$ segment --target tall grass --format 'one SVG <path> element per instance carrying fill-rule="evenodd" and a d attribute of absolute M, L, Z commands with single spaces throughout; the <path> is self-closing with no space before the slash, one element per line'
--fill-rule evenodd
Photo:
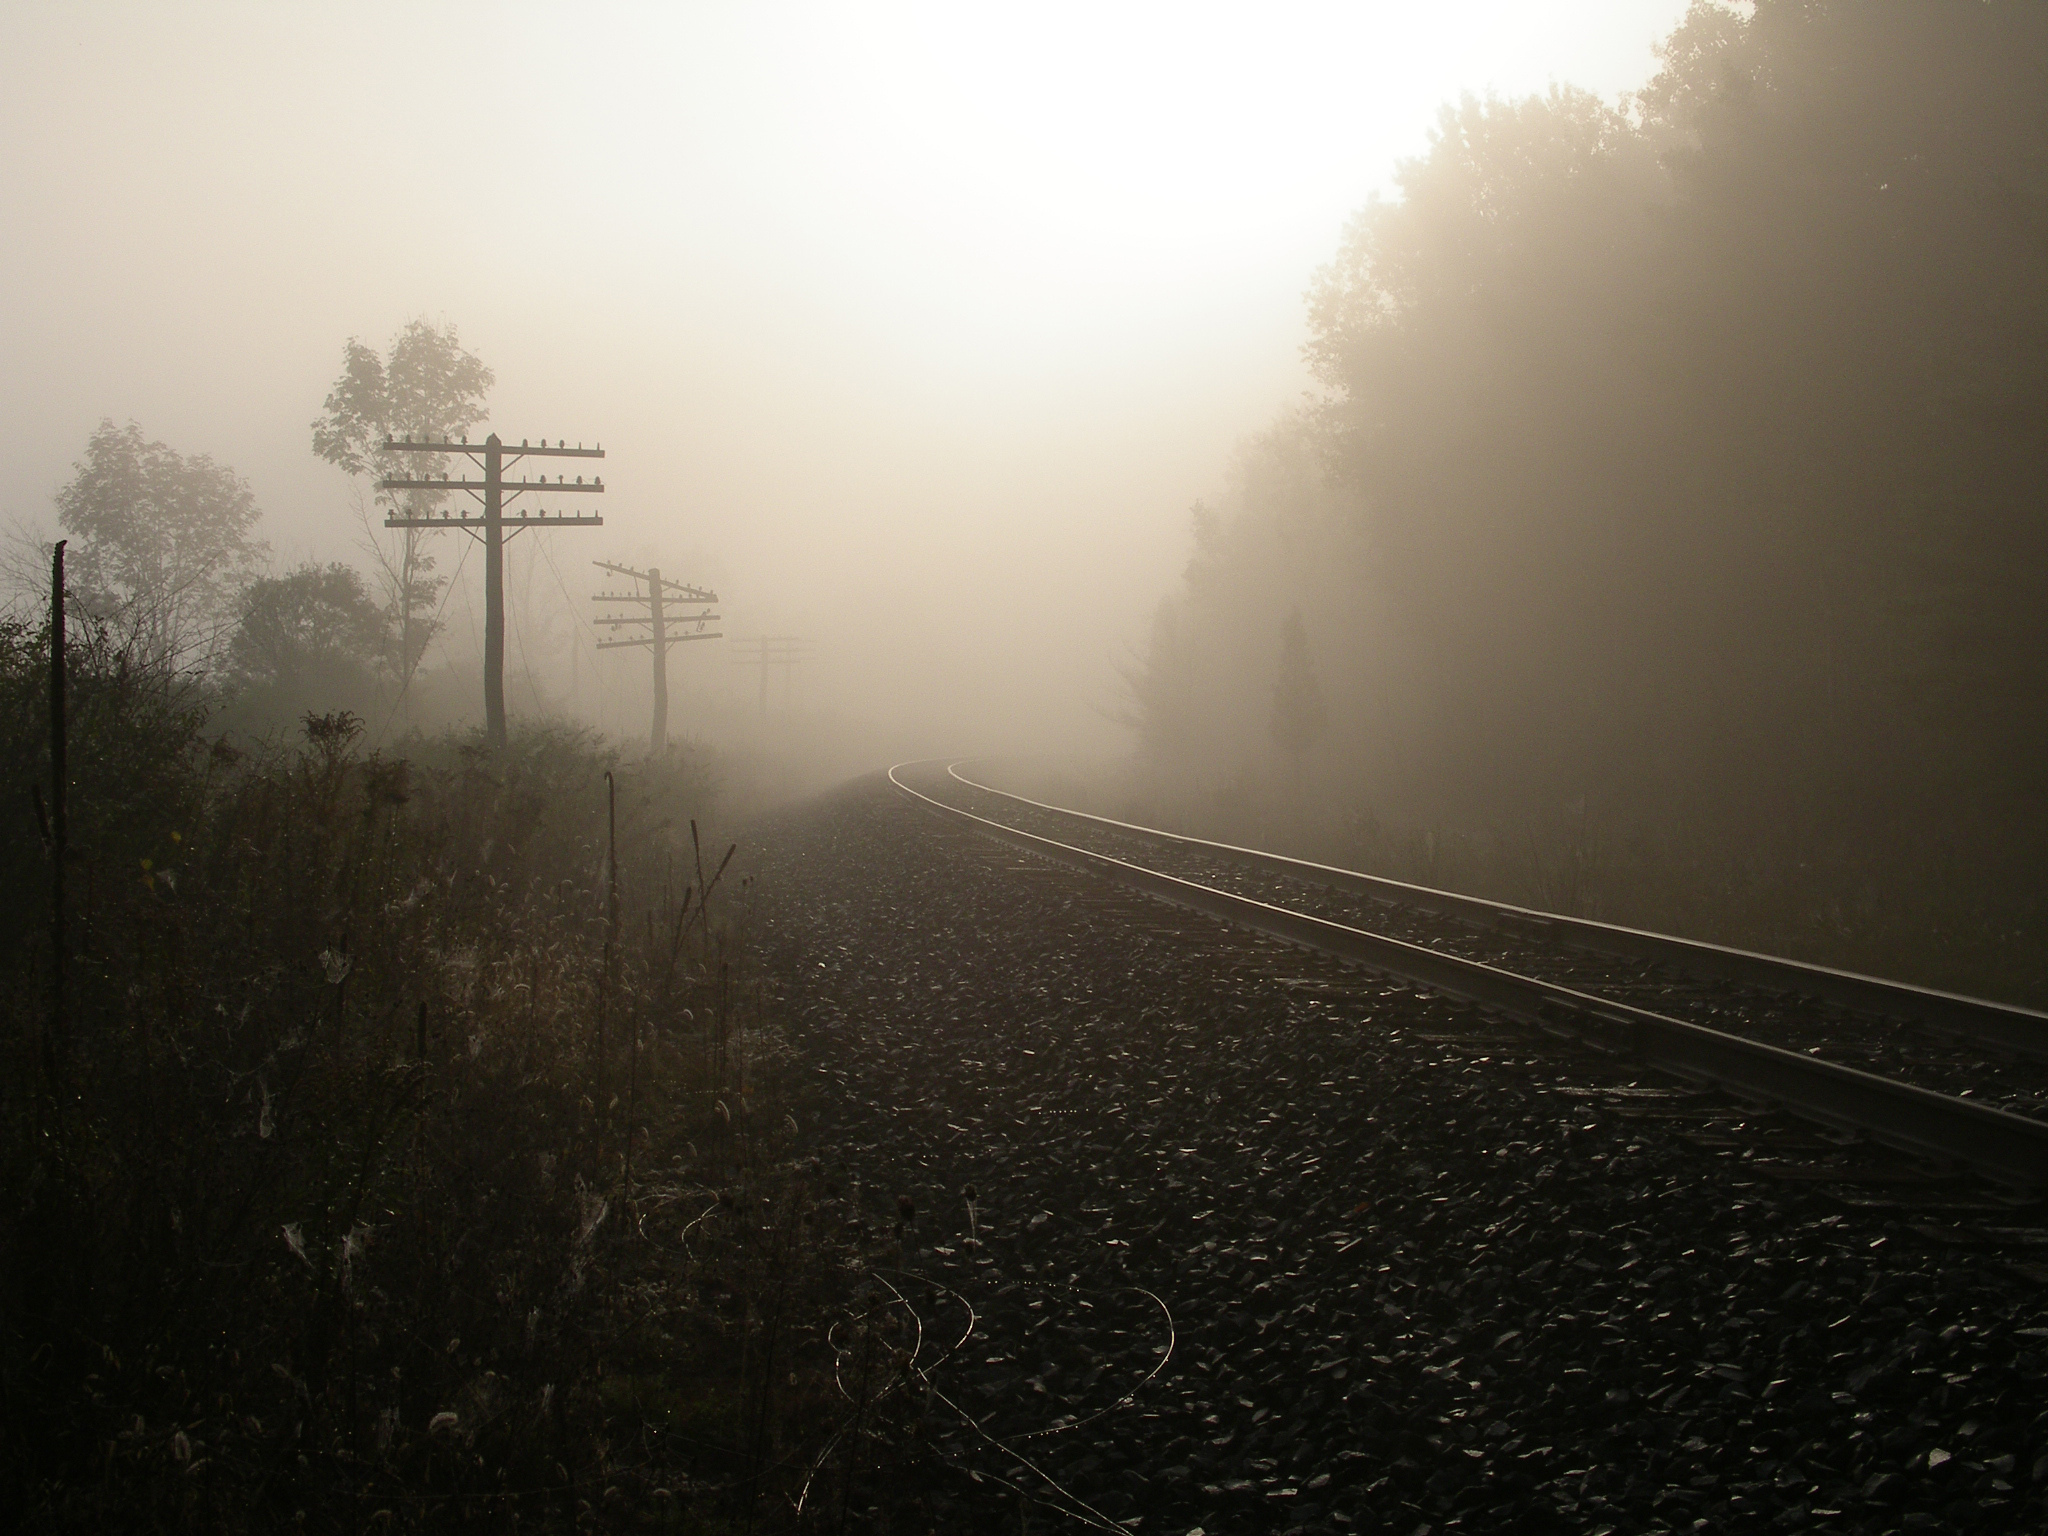
<path fill-rule="evenodd" d="M 208 738 L 196 699 L 89 643 L 74 663 L 71 1023 L 52 1075 L 38 1060 L 52 956 L 39 903 L 50 886 L 29 793 L 43 752 L 36 633 L 18 625 L 0 635 L 0 756 L 19 795 L 6 858 L 0 1026 L 0 1509 L 16 1528 L 387 1530 L 474 1522 L 702 1529 L 781 1526 L 819 1467 L 871 1455 L 832 1389 L 831 1323 L 847 1305 L 850 1270 L 822 1173 L 794 1156 L 798 1102 L 749 940 L 753 894 L 696 837 L 713 785 L 689 755 L 627 767 L 581 730 L 532 725 L 495 753 L 472 736 L 410 741 L 399 754 L 362 753 L 352 716 L 308 716 L 301 741 L 245 751 Z"/>

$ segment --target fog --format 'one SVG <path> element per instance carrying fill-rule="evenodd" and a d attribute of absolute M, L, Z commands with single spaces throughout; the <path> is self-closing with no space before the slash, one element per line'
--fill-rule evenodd
<path fill-rule="evenodd" d="M 1187 4 L 14 4 L 2 10 L 0 788 L 0 1529 L 930 1531 L 2046 1530 L 2042 1035 L 2048 971 L 2048 6 L 2034 0 L 1666 0 Z M 487 583 L 461 452 L 488 433 L 567 484 L 520 501 Z M 626 596 L 647 567 L 716 596 L 718 636 L 675 645 L 657 692 Z M 1083 824 L 1092 813 L 1236 848 Z"/>
<path fill-rule="evenodd" d="M 8 521 L 49 533 L 52 500 L 102 417 L 232 466 L 252 484 L 277 569 L 305 559 L 363 561 L 356 484 L 312 454 L 308 434 L 352 336 L 379 350 L 412 318 L 447 324 L 497 373 L 488 419 L 501 433 L 605 444 L 605 528 L 522 535 L 508 546 L 512 707 L 574 713 L 628 740 L 646 730 L 646 656 L 591 650 L 592 558 L 643 564 L 720 591 L 726 635 L 802 634 L 817 653 L 791 680 L 790 703 L 844 729 L 847 757 L 1040 745 L 1124 749 L 1122 676 L 1190 555 L 1187 508 L 1222 482 L 1232 445 L 1314 387 L 1303 363 L 1303 291 L 1355 210 L 1425 145 L 1437 108 L 1467 92 L 1521 95 L 1567 80 L 1611 99 L 1647 79 L 1678 2 L 1192 6 L 12 6 L 4 27 L 17 78 L 0 105 L 9 151 L 0 167 Z M 718 642 L 673 653 L 674 732 L 748 718 L 756 682 Z M 464 562 L 428 672 L 453 688 L 474 671 L 483 601 L 474 557 Z M 437 555 L 454 572 L 462 537 L 446 534 Z"/>

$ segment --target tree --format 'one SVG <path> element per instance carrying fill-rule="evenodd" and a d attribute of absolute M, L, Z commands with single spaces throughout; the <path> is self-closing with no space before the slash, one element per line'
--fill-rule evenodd
<path fill-rule="evenodd" d="M 1925 838 L 1924 866 L 2000 870 L 2018 905 L 2032 899 L 2047 839 L 2040 765 L 2048 751 L 2048 526 L 2035 510 L 2048 464 L 2048 7 L 2009 0 L 1939 7 L 1916 0 L 1702 0 L 1661 50 L 1665 68 L 1624 111 L 1566 87 L 1526 101 L 1468 100 L 1444 112 L 1427 153 L 1398 168 L 1398 195 L 1363 210 L 1311 290 L 1307 358 L 1328 390 L 1311 421 L 1358 563 L 1335 527 L 1293 522 L 1283 500 L 1239 499 L 1193 561 L 1148 663 L 1149 700 L 1197 699 L 1242 740 L 1273 719 L 1272 635 L 1243 629 L 1284 593 L 1314 630 L 1344 787 L 1412 824 L 1531 825 L 1588 791 L 1657 856 L 1802 871 L 1898 857 L 1888 888 L 1908 889 L 1904 849 Z"/>
<path fill-rule="evenodd" d="M 422 478 L 447 472 L 447 456 L 397 455 L 383 451 L 386 438 L 465 441 L 468 429 L 485 420 L 485 397 L 495 381 L 493 371 L 460 345 L 455 327 L 416 319 L 406 325 L 383 356 L 353 337 L 345 346 L 343 372 L 327 396 L 324 414 L 312 424 L 314 452 L 353 476 L 380 478 L 401 473 Z M 401 529 L 395 541 L 380 538 L 364 513 L 365 533 L 376 560 L 387 607 L 398 623 L 398 686 L 402 700 L 439 623 L 425 615 L 446 583 L 422 545 L 422 529 Z M 431 491 L 404 492 L 403 496 L 375 492 L 369 505 L 404 508 L 408 516 L 423 516 L 444 498 Z"/>
<path fill-rule="evenodd" d="M 161 442 L 147 441 L 136 422 L 120 427 L 103 418 L 71 480 L 55 497 L 60 523 L 72 539 L 67 572 L 88 612 L 116 624 L 144 660 L 172 667 L 210 662 L 222 632 L 234 621 L 236 592 L 269 551 L 252 533 L 261 514 L 247 483 L 207 455 L 183 456 Z"/>
<path fill-rule="evenodd" d="M 1295 607 L 1282 626 L 1278 677 L 1273 690 L 1273 703 L 1269 729 L 1273 740 L 1293 759 L 1298 787 L 1303 758 L 1320 737 L 1327 719 L 1322 692 L 1313 669 L 1300 610 Z"/>
<path fill-rule="evenodd" d="M 257 579 L 244 590 L 241 620 L 226 650 L 230 678 L 245 687 L 265 689 L 298 706 L 323 710 L 368 704 L 379 673 L 395 673 L 401 659 L 394 615 L 380 606 L 357 570 L 339 563 L 307 563 L 280 576 Z"/>

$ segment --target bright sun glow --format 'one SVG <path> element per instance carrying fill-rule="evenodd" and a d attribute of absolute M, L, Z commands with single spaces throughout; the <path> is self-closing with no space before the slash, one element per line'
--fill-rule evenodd
<path fill-rule="evenodd" d="M 0 106 L 12 154 L 0 166 L 0 261 L 11 282 L 4 395 L 16 519 L 37 520 L 99 417 L 135 418 L 164 440 L 214 453 L 252 478 L 282 556 L 349 556 L 355 527 L 344 483 L 307 451 L 306 436 L 345 337 L 386 338 L 411 315 L 446 316 L 497 369 L 500 419 L 618 444 L 607 536 L 621 556 L 696 565 L 734 591 L 735 624 L 835 634 L 836 655 L 886 654 L 930 672 L 920 687 L 985 715 L 995 708 L 976 661 L 1029 632 L 1046 635 L 1030 707 L 1093 712 L 1117 684 L 1110 665 L 1183 562 L 1187 504 L 1212 491 L 1231 444 L 1303 394 L 1301 294 L 1353 211 L 1426 142 L 1438 109 L 1464 92 L 1528 93 L 1567 80 L 1612 98 L 1642 83 L 1684 0 L 1407 4 L 714 5 L 55 8 L 11 17 L 13 54 L 36 62 Z M 907 638 L 936 628 L 961 638 L 936 652 Z"/>
<path fill-rule="evenodd" d="M 1354 207 L 1388 183 L 1395 158 L 1421 151 L 1437 108 L 1463 90 L 1534 91 L 1566 77 L 1613 95 L 1644 76 L 1649 42 L 1682 7 L 1665 4 L 1403 6 L 1399 5 L 874 6 L 755 10 L 748 28 L 708 27 L 700 14 L 670 18 L 635 56 L 594 67 L 580 102 L 533 136 L 551 162 L 598 176 L 607 204 L 666 248 L 699 251 L 757 234 L 770 255 L 855 307 L 878 305 L 894 325 L 918 310 L 1020 333 L 1101 323 L 1097 308 L 1148 307 L 1286 263 L 1296 292 Z"/>

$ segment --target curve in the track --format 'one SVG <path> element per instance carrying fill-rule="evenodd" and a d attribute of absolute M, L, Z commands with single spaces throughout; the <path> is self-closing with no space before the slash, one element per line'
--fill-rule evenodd
<path fill-rule="evenodd" d="M 2048 1187 L 2048 1123 L 1871 1074 L 1470 960 L 1280 907 L 1031 833 L 947 803 L 905 781 L 910 770 L 939 767 L 943 759 L 895 764 L 887 773 L 895 789 L 942 817 L 1029 853 L 1145 892 L 1158 899 L 1461 998 L 1538 1027 L 1566 1027 L 1627 1051 L 1654 1067 L 1772 1101 L 1822 1123 L 1854 1128 L 1901 1147 L 1967 1164 L 2002 1182 L 2032 1189 Z M 1200 841 L 1089 816 L 1085 819 L 1185 844 Z M 960 783 L 1046 810 L 1061 811 L 954 775 Z M 1337 875 L 1351 873 L 1286 859 L 1285 863 Z M 1266 860 L 1257 850 L 1229 850 Z"/>
<path fill-rule="evenodd" d="M 1700 941 L 1472 897 L 1254 849 L 1196 838 L 1049 804 L 994 787 L 959 771 L 980 760 L 949 761 L 947 774 L 966 787 L 1056 815 L 1074 818 L 1141 841 L 1193 850 L 1240 865 L 1482 925 L 1512 925 L 1525 933 L 1601 954 L 1663 965 L 1690 975 L 1808 996 L 1864 1013 L 1908 1020 L 2048 1061 L 2048 1013 L 2022 1007 Z"/>

